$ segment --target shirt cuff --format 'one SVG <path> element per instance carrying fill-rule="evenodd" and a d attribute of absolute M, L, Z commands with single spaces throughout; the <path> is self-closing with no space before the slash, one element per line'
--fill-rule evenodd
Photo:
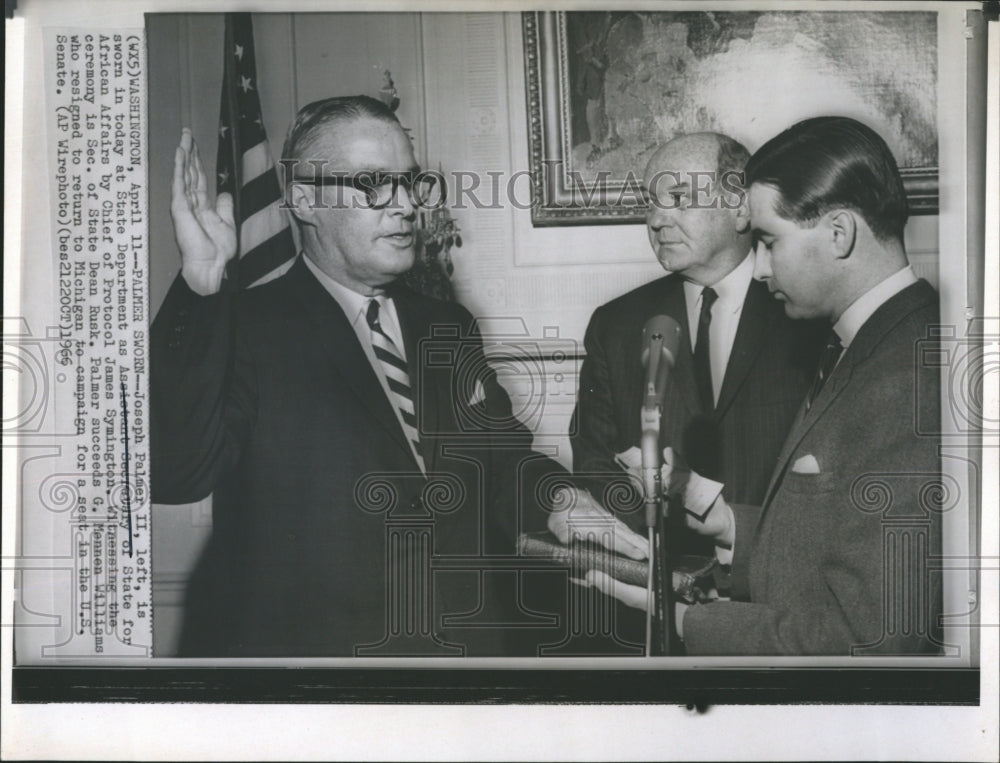
<path fill-rule="evenodd" d="M 728 517 L 730 526 L 732 541 L 728 548 L 717 543 L 715 547 L 715 555 L 720 565 L 731 566 L 733 561 L 734 555 L 736 535 L 736 521 L 735 512 L 731 506 L 727 506 L 729 512 Z"/>
<path fill-rule="evenodd" d="M 720 565 L 732 565 L 735 546 L 735 542 L 732 547 L 726 548 L 716 545 L 715 548 L 715 555 Z"/>

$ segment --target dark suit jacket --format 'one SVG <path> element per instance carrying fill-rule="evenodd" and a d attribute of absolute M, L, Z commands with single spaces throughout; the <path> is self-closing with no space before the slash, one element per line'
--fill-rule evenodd
<path fill-rule="evenodd" d="M 514 553 L 519 509 L 530 502 L 531 470 L 555 467 L 529 451 L 532 435 L 512 417 L 509 399 L 486 362 L 470 314 L 459 305 L 427 299 L 400 287 L 392 291 L 403 333 L 428 480 L 420 473 L 390 404 L 342 309 L 300 261 L 282 278 L 245 292 L 198 297 L 179 276 L 152 326 L 152 454 L 154 500 L 165 503 L 190 503 L 216 490 L 213 537 L 189 585 L 182 650 L 188 654 L 277 655 L 353 655 L 357 646 L 379 642 L 388 631 L 387 566 L 401 557 L 386 547 L 389 525 L 432 524 L 434 554 L 476 557 L 486 553 Z M 478 572 L 466 569 L 433 574 L 434 639 L 464 646 L 467 654 L 503 654 L 504 647 L 497 629 L 450 631 L 442 626 L 442 614 L 485 611 L 491 603 L 481 601 Z M 428 590 L 419 574 L 411 598 Z M 485 392 L 485 401 L 473 401 L 477 388 Z"/>
<path fill-rule="evenodd" d="M 781 446 L 814 373 L 823 342 L 816 323 L 787 319 L 781 304 L 772 298 L 763 282 L 751 281 L 715 411 L 707 416 L 699 412 L 682 278 L 676 274 L 657 279 L 595 310 L 585 336 L 586 357 L 581 370 L 579 395 L 571 426 L 574 471 L 598 499 L 621 470 L 614 461 L 614 455 L 640 443 L 640 412 L 644 391 L 644 372 L 641 364 L 642 330 L 648 319 L 661 313 L 675 319 L 683 329 L 679 352 L 668 380 L 662 414 L 660 446 L 671 446 L 697 472 L 725 483 L 724 497 L 733 502 L 761 502 Z M 639 506 L 639 510 L 621 514 L 636 529 L 644 518 L 636 496 L 622 501 L 623 490 L 618 492 L 619 503 Z"/>
<path fill-rule="evenodd" d="M 747 599 L 689 608 L 682 625 L 689 654 L 900 654 L 936 651 L 940 642 L 941 581 L 927 566 L 940 552 L 941 505 L 956 488 L 941 490 L 939 453 L 940 385 L 935 340 L 928 339 L 928 327 L 938 323 L 938 297 L 924 280 L 892 297 L 864 324 L 807 413 L 803 409 L 783 447 L 762 508 L 736 507 L 737 529 L 733 567 L 733 598 Z M 797 460 L 812 454 L 821 470 L 813 475 L 793 468 Z"/>

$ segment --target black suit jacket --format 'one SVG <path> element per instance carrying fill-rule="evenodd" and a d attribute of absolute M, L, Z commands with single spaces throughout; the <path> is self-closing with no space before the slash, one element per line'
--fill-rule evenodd
<path fill-rule="evenodd" d="M 941 513 L 953 507 L 958 488 L 940 476 L 940 348 L 932 329 L 939 323 L 937 295 L 925 280 L 899 292 L 877 310 L 861 328 L 808 411 L 802 410 L 783 447 L 762 508 L 734 506 L 737 523 L 733 572 L 733 600 L 689 608 L 683 622 L 687 651 L 700 654 L 907 654 L 939 652 L 941 643 L 942 581 L 934 562 L 941 556 Z"/>
<path fill-rule="evenodd" d="M 770 295 L 765 284 L 752 280 L 747 294 L 717 405 L 712 413 L 704 416 L 699 409 L 682 278 L 674 273 L 643 286 L 596 309 L 585 336 L 586 357 L 581 370 L 579 395 L 571 426 L 574 471 L 599 499 L 607 491 L 608 502 L 641 507 L 636 495 L 609 489 L 621 472 L 613 456 L 641 443 L 640 411 L 644 392 L 644 372 L 641 364 L 642 330 L 648 318 L 664 313 L 683 327 L 679 351 L 668 381 L 662 414 L 660 446 L 671 446 L 697 472 L 725 483 L 724 496 L 731 502 L 761 502 L 781 445 L 812 380 L 827 328 L 810 321 L 793 321 L 785 316 L 783 306 Z M 619 513 L 636 529 L 643 519 L 641 509 Z M 692 536 L 687 540 L 691 550 L 711 553 L 711 548 Z"/>
<path fill-rule="evenodd" d="M 182 649 L 185 654 L 280 655 L 354 655 L 360 646 L 380 642 L 399 622 L 391 622 L 388 569 L 396 570 L 406 552 L 386 546 L 391 527 L 430 527 L 436 557 L 512 553 L 521 515 L 531 515 L 531 474 L 557 467 L 530 451 L 531 434 L 512 417 L 509 399 L 486 362 L 470 314 L 459 305 L 424 298 L 401 287 L 391 290 L 403 333 L 428 480 L 420 473 L 390 404 L 353 330 L 338 304 L 299 260 L 282 278 L 245 292 L 197 297 L 179 276 L 152 326 L 152 468 L 154 500 L 165 503 L 190 503 L 216 490 L 212 539 L 189 584 Z M 498 629 L 447 630 L 443 614 L 487 612 L 491 602 L 481 601 L 479 574 L 473 569 L 434 572 L 431 587 L 417 568 L 412 598 L 433 592 L 433 639 L 462 646 L 466 654 L 503 654 L 504 644 Z"/>

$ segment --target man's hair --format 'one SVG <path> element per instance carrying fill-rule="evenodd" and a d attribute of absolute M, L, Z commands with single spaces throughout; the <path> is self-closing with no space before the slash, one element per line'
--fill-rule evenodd
<path fill-rule="evenodd" d="M 282 151 L 282 159 L 313 159 L 324 158 L 308 156 L 309 151 L 316 143 L 327 127 L 336 124 L 367 118 L 399 125 L 396 115 L 382 102 L 366 95 L 334 97 L 312 102 L 300 109 L 287 135 Z"/>
<path fill-rule="evenodd" d="M 739 142 L 723 134 L 716 134 L 719 148 L 717 158 L 717 172 L 720 179 L 728 174 L 743 173 L 750 156 L 749 151 Z"/>
<path fill-rule="evenodd" d="M 883 139 L 869 127 L 851 118 L 828 116 L 809 119 L 797 123 L 763 145 L 750 159 L 746 167 L 747 187 L 757 182 L 776 188 L 780 197 L 775 211 L 783 218 L 808 226 L 815 225 L 824 214 L 833 209 L 846 208 L 858 212 L 879 240 L 901 239 L 908 216 L 908 207 L 902 181 L 895 159 Z"/>

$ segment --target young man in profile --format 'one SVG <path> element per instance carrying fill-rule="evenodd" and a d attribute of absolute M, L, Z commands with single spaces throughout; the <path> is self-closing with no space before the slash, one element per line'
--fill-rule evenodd
<path fill-rule="evenodd" d="M 823 117 L 801 121 L 764 145 L 747 163 L 750 213 L 757 257 L 754 273 L 796 319 L 824 318 L 831 328 L 820 368 L 782 448 L 761 505 L 737 505 L 720 497 L 702 522 L 688 515 L 688 526 L 713 539 L 722 558 L 732 553 L 732 600 L 678 608 L 676 622 L 689 654 L 931 654 L 940 651 L 942 598 L 940 573 L 929 568 L 941 552 L 941 484 L 938 435 L 940 415 L 940 369 L 922 364 L 939 318 L 937 295 L 928 283 L 916 277 L 908 263 L 902 238 L 908 212 L 901 176 L 886 143 L 868 127 L 848 117 Z M 645 591 L 617 584 L 601 574 L 590 574 L 589 582 L 634 606 L 645 607 Z"/>

